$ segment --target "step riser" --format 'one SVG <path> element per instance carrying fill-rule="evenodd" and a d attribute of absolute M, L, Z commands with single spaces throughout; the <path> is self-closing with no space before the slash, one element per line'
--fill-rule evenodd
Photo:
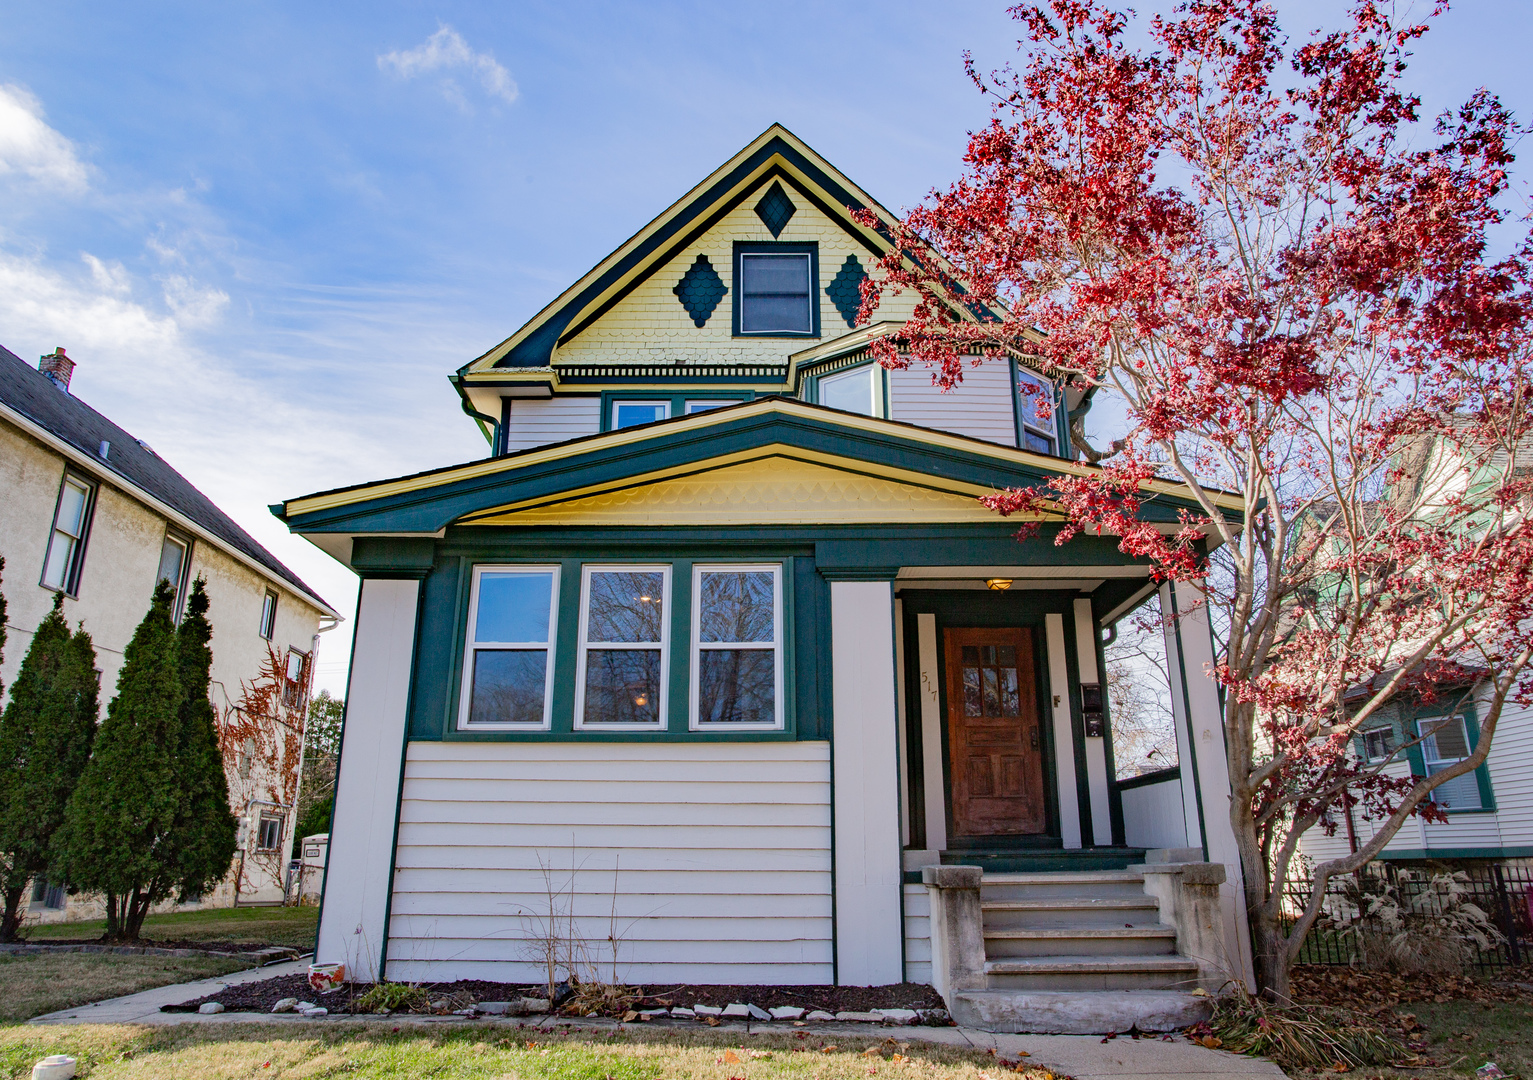
<path fill-rule="evenodd" d="M 1087 898 L 1142 899 L 1146 896 L 1142 881 L 1073 883 L 1069 882 L 1025 883 L 993 883 L 984 881 L 981 888 L 981 902 L 993 901 L 1062 898 L 1074 899 Z"/>
<path fill-rule="evenodd" d="M 1081 909 L 983 910 L 983 925 L 985 929 L 1062 929 L 1069 928 L 1118 929 L 1126 926 L 1139 927 L 1160 925 L 1158 908 L 1151 906 L 1135 909 L 1097 910 Z"/>
<path fill-rule="evenodd" d="M 1160 956 L 1175 954 L 1175 937 L 1159 937 L 1091 938 L 1065 937 L 1054 939 L 1015 939 L 986 937 L 986 959 L 1080 955 L 1103 956 Z"/>
<path fill-rule="evenodd" d="M 950 1005 L 953 1017 L 960 1025 L 996 1032 L 1096 1035 L 1126 1032 L 1133 1028 L 1146 1032 L 1177 1031 L 1209 1018 L 1212 999 L 1184 994 L 1103 994 L 1013 993 L 990 991 L 956 993 Z"/>
<path fill-rule="evenodd" d="M 1114 990 L 1191 990 L 1196 984 L 1196 973 L 1126 972 L 1098 973 L 995 973 L 988 977 L 989 989 L 1012 990 L 1074 992 Z"/>

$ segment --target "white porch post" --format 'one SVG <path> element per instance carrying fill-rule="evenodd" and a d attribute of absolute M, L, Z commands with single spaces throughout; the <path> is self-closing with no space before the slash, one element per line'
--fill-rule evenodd
<path fill-rule="evenodd" d="M 355 636 L 317 949 L 315 962 L 347 964 L 347 977 L 369 982 L 381 978 L 399 791 L 420 582 L 416 580 L 366 579 L 362 585 L 355 626 Z"/>
<path fill-rule="evenodd" d="M 837 981 L 842 985 L 877 985 L 902 982 L 901 861 L 892 581 L 834 581 L 830 582 L 833 703 L 832 754 Z"/>
<path fill-rule="evenodd" d="M 1105 737 L 1086 734 L 1083 739 L 1094 846 L 1110 846 L 1113 842 L 1109 796 L 1109 780 L 1106 757 Z M 1079 677 L 1082 684 L 1101 683 L 1097 660 L 1096 643 L 1096 628 L 1090 599 L 1080 598 L 1073 601 L 1073 612 Z"/>
<path fill-rule="evenodd" d="M 1051 713 L 1062 846 L 1066 849 L 1082 848 L 1082 834 L 1079 810 L 1076 767 L 1063 617 L 1055 612 L 1045 616 L 1049 693 L 1051 697 Z"/>
<path fill-rule="evenodd" d="M 1220 887 L 1220 904 L 1225 924 L 1224 942 L 1231 944 L 1233 955 L 1209 959 L 1222 962 L 1254 989 L 1254 982 L 1240 861 L 1229 814 L 1231 797 L 1220 695 L 1212 674 L 1215 661 L 1211 629 L 1201 592 L 1195 585 L 1182 583 L 1161 586 L 1162 612 L 1179 614 L 1167 631 L 1168 663 L 1178 724 L 1178 744 L 1184 789 L 1184 803 L 1189 817 L 1188 844 L 1204 844 L 1206 860 L 1226 866 L 1225 881 Z"/>

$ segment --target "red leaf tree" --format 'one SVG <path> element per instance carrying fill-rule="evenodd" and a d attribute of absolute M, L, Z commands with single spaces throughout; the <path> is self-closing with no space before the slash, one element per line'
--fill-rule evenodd
<path fill-rule="evenodd" d="M 1484 763 L 1504 709 L 1528 704 L 1533 553 L 1525 512 L 1529 499 L 1529 240 L 1502 208 L 1517 127 L 1500 102 L 1484 91 L 1429 126 L 1403 82 L 1410 46 L 1425 30 L 1366 0 L 1347 13 L 1345 26 L 1289 47 L 1268 5 L 1251 0 L 1193 0 L 1139 27 L 1094 0 L 1052 0 L 1011 10 L 1025 31 L 1018 66 L 972 79 L 996 101 L 990 124 L 971 135 L 960 180 L 887 229 L 897 242 L 864 289 L 864 319 L 884 292 L 912 292 L 916 309 L 901 338 L 874 345 L 885 366 L 929 365 L 943 386 L 959 382 L 969 365 L 1016 355 L 1080 391 L 1115 393 L 1128 412 L 1124 437 L 1103 448 L 1088 444 L 1081 416 L 1071 415 L 1072 444 L 1096 469 L 987 500 L 1001 514 L 1044 509 L 1066 515 L 1060 544 L 1083 531 L 1118 535 L 1122 550 L 1149 560 L 1155 578 L 1198 582 L 1218 632 L 1232 806 L 1260 987 L 1286 999 L 1289 967 L 1321 908 L 1326 881 L 1372 861 L 1411 814 L 1439 815 L 1432 790 Z M 1398 762 L 1367 764 L 1351 751 L 1360 730 L 1448 695 L 1472 697 L 1479 711 L 1480 739 L 1469 758 L 1429 777 L 1411 776 Z M 1333 830 L 1345 806 L 1361 801 L 1382 827 L 1353 854 L 1316 865 L 1313 891 L 1291 929 L 1279 917 L 1297 843 L 1310 828 Z M 1200 509 L 1168 531 L 1139 520 L 1148 478 L 1179 479 Z"/>

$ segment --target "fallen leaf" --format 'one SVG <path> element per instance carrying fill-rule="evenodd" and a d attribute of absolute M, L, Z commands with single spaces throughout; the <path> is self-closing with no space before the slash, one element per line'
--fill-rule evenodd
<path fill-rule="evenodd" d="M 1196 1040 L 1200 1045 L 1210 1049 L 1219 1049 L 1222 1045 L 1222 1040 L 1216 1037 L 1210 1035 L 1204 1036 Z"/>
<path fill-rule="evenodd" d="M 719 1026 L 721 1022 L 717 1017 L 708 1016 L 703 1018 L 703 1022 L 710 1027 L 715 1026 Z"/>
<path fill-rule="evenodd" d="M 629 1010 L 622 1015 L 622 1022 L 631 1022 L 637 1020 L 639 1017 L 639 1013 L 633 1010 Z"/>
<path fill-rule="evenodd" d="M 1023 1058 L 1030 1057 L 1030 1052 L 1020 1050 L 1015 1052 L 1019 1058 Z"/>
<path fill-rule="evenodd" d="M 891 1063 L 894 1064 L 899 1065 L 907 1063 L 910 1059 L 902 1054 L 894 1053 L 890 1059 Z"/>
<path fill-rule="evenodd" d="M 820 1053 L 830 1053 L 835 1051 L 839 1048 L 835 1045 L 829 1045 L 820 1047 Z"/>
<path fill-rule="evenodd" d="M 863 1056 L 882 1056 L 882 1051 L 880 1046 L 871 1046 L 863 1051 Z"/>
<path fill-rule="evenodd" d="M 1104 1044 L 1112 1040 L 1115 1040 L 1118 1036 L 1115 1031 L 1111 1031 L 1099 1041 Z"/>
<path fill-rule="evenodd" d="M 725 1050 L 723 1056 L 719 1059 L 721 1063 L 738 1063 L 742 1059 L 732 1050 Z"/>

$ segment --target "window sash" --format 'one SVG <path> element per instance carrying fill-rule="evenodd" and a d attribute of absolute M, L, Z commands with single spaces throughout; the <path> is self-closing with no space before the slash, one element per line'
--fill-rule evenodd
<path fill-rule="evenodd" d="M 877 365 L 865 364 L 848 370 L 820 377 L 818 391 L 819 404 L 834 408 L 842 408 L 848 411 L 876 417 L 880 415 L 880 382 Z M 831 404 L 827 399 L 827 390 L 832 390 L 839 385 L 853 384 L 857 380 L 865 383 L 866 399 L 857 406 Z"/>
<path fill-rule="evenodd" d="M 813 309 L 812 268 L 809 254 L 793 252 L 771 253 L 740 253 L 740 333 L 745 334 L 809 334 L 813 332 Z M 783 278 L 782 272 L 772 273 L 777 267 L 787 270 L 790 262 L 795 263 L 792 282 L 761 280 L 765 277 Z M 776 265 L 769 268 L 768 261 Z"/>
<path fill-rule="evenodd" d="M 666 730 L 668 725 L 669 631 L 671 616 L 671 564 L 586 564 L 582 569 L 573 726 L 575 730 L 639 731 Z M 651 722 L 617 722 L 587 721 L 585 717 L 588 666 L 591 653 L 622 652 L 658 652 L 657 706 L 654 711 L 657 720 Z M 592 579 L 594 575 L 607 573 L 659 573 L 661 577 L 660 641 L 630 642 L 589 641 Z"/>
<path fill-rule="evenodd" d="M 671 404 L 669 400 L 659 400 L 629 399 L 627 400 L 612 400 L 610 408 L 610 430 L 619 430 L 625 427 L 640 425 L 670 418 Z M 640 420 L 622 424 L 619 419 L 621 412 L 625 408 L 637 407 L 657 410 L 658 415 L 646 420 Z"/>
<path fill-rule="evenodd" d="M 77 476 L 66 473 L 61 483 L 41 581 L 44 586 L 73 596 L 77 591 L 85 537 L 91 520 L 95 485 Z"/>
<path fill-rule="evenodd" d="M 461 731 L 519 730 L 524 731 L 548 730 L 550 726 L 554 679 L 560 578 L 560 567 L 556 565 L 528 564 L 486 564 L 473 567 L 467 627 L 465 637 L 457 728 Z M 543 705 L 541 719 L 536 722 L 509 720 L 472 720 L 475 677 L 481 653 L 541 653 L 544 661 Z M 497 574 L 549 576 L 550 580 L 546 640 L 509 642 L 477 638 L 483 577 Z"/>
<path fill-rule="evenodd" d="M 1024 449 L 1051 454 L 1056 453 L 1057 443 L 1056 414 L 1046 421 L 1038 415 L 1039 397 L 1032 391 L 1040 391 L 1053 402 L 1055 391 L 1051 383 L 1019 368 L 1016 374 L 1015 392 Z"/>
<path fill-rule="evenodd" d="M 1428 776 L 1433 776 L 1462 761 L 1473 753 L 1467 722 L 1462 715 L 1417 720 L 1417 725 L 1423 762 Z M 1451 809 L 1468 810 L 1485 808 L 1476 769 L 1446 782 L 1431 792 L 1430 799 Z M 1439 746 L 1439 733 L 1458 737 L 1465 751 L 1463 755 L 1443 754 Z"/>
<path fill-rule="evenodd" d="M 264 595 L 260 623 L 258 629 L 258 635 L 269 642 L 274 635 L 275 617 L 278 604 L 278 598 L 276 594 L 268 590 Z"/>
<path fill-rule="evenodd" d="M 694 564 L 692 592 L 689 728 L 695 731 L 782 731 L 785 725 L 783 635 L 782 563 L 726 564 L 700 564 Z M 774 657 L 773 684 L 774 720 L 770 723 L 752 723 L 704 720 L 701 716 L 703 652 L 771 651 Z M 702 637 L 703 596 L 702 589 L 704 575 L 714 573 L 770 573 L 772 577 L 772 640 L 768 642 L 703 642 Z"/>

